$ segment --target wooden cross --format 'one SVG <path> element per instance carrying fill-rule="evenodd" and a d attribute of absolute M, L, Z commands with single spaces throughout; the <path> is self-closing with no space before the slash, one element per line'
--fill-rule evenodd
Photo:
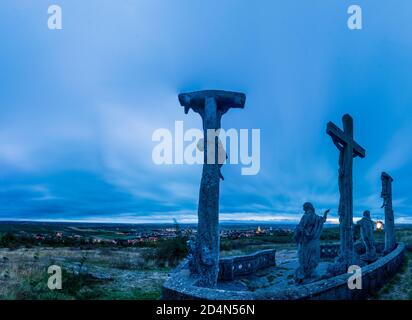
<path fill-rule="evenodd" d="M 353 138 L 353 120 L 351 116 L 347 114 L 342 117 L 343 127 L 343 131 L 330 121 L 327 125 L 327 134 L 330 135 L 334 143 L 340 152 L 339 163 L 339 190 L 340 194 L 339 209 L 340 233 L 340 260 L 344 268 L 348 268 L 353 263 L 353 185 L 352 176 L 353 158 L 358 156 L 364 159 L 365 155 L 365 149 L 360 146 Z"/>

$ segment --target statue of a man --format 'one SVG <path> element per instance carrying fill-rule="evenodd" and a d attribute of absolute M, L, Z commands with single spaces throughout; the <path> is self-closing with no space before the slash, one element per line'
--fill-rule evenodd
<path fill-rule="evenodd" d="M 338 178 L 338 182 L 339 192 L 341 196 L 344 192 L 343 190 L 344 186 L 344 178 L 345 174 L 344 169 L 344 146 L 340 143 L 336 137 L 332 137 L 333 142 L 340 152 L 339 156 L 339 160 L 338 165 L 339 163 Z M 345 207 L 345 203 L 346 202 L 342 201 L 342 197 L 340 197 L 339 204 L 338 213 L 340 225 L 341 228 L 343 226 L 342 221 L 343 221 L 343 217 L 345 210 L 344 205 Z"/>
<path fill-rule="evenodd" d="M 366 253 L 360 257 L 362 258 L 360 259 L 367 261 L 375 261 L 377 257 L 376 256 L 376 251 L 374 239 L 374 223 L 371 218 L 370 216 L 370 212 L 371 211 L 367 210 L 363 212 L 363 217 L 359 222 L 358 220 L 357 224 L 360 225 L 361 237 L 366 249 Z"/>
<path fill-rule="evenodd" d="M 298 246 L 298 252 L 299 266 L 295 273 L 295 281 L 298 283 L 302 283 L 304 279 L 310 278 L 313 274 L 320 260 L 320 237 L 323 227 L 323 226 L 327 219 L 327 215 L 330 210 L 326 210 L 323 217 L 317 215 L 312 204 L 307 201 L 303 206 L 304 214 L 295 230 L 294 238 Z"/>

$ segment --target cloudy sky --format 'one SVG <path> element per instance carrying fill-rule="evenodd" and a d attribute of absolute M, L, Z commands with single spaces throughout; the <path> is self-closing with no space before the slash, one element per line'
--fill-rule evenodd
<path fill-rule="evenodd" d="M 337 218 L 338 195 L 337 178 L 338 151 L 325 133 L 326 123 L 331 120 L 340 126 L 342 114 L 351 113 L 355 122 L 355 139 L 366 149 L 367 158 L 354 160 L 354 215 L 358 217 L 364 209 L 371 209 L 373 219 L 383 218 L 380 195 L 380 174 L 383 169 L 394 177 L 394 207 L 398 222 L 412 222 L 412 91 L 410 87 L 412 80 L 412 4 L 409 0 L 387 1 L 357 1 L 363 8 L 363 30 L 352 31 L 347 28 L 347 9 L 352 1 L 306 0 L 270 1 L 232 0 L 66 0 L 1 0 L 0 16 L 0 219 L 109 221 L 116 222 L 171 222 L 173 217 L 182 222 L 196 221 L 198 192 L 202 166 L 178 165 L 158 166 L 152 162 L 152 151 L 156 143 L 150 138 L 157 128 L 173 129 L 176 121 L 184 121 L 185 128 L 201 128 L 201 118 L 192 112 L 185 116 L 177 98 L 178 93 L 211 88 L 244 92 L 247 96 L 245 110 L 232 110 L 223 117 L 223 128 L 261 129 L 261 170 L 256 176 L 241 176 L 241 165 L 225 165 L 222 170 L 226 180 L 221 185 L 221 219 L 250 220 L 294 221 L 301 215 L 303 202 L 311 200 L 319 211 L 331 208 L 331 221 Z M 47 9 L 50 4 L 60 4 L 63 11 L 63 30 L 49 30 Z"/>

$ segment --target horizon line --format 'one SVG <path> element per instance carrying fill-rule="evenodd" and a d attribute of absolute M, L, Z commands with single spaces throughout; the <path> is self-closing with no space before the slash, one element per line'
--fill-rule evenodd
<path fill-rule="evenodd" d="M 0 223 L 13 222 L 27 223 L 31 222 L 36 223 L 65 223 L 104 224 L 145 225 L 143 224 L 149 225 L 172 224 L 176 223 L 172 221 L 150 221 L 152 222 L 144 221 L 128 221 L 122 220 L 118 221 L 112 220 L 95 220 L 63 219 L 10 219 L 0 218 Z M 242 224 L 260 224 L 281 224 L 294 225 L 298 224 L 298 221 L 284 220 L 286 221 L 276 220 L 277 221 L 271 220 L 234 220 L 226 219 L 221 221 L 218 223 L 225 224 L 233 223 Z M 183 224 L 196 225 L 198 221 L 186 221 L 182 222 L 177 222 L 177 224 Z M 324 224 L 339 226 L 339 223 L 332 221 L 328 221 Z M 394 226 L 399 225 L 411 225 L 412 222 L 399 222 Z"/>

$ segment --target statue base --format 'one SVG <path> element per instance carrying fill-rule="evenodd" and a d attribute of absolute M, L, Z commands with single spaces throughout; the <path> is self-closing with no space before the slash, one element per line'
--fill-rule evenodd
<path fill-rule="evenodd" d="M 187 261 L 173 272 L 163 286 L 162 298 L 168 300 L 202 299 L 207 300 L 352 300 L 367 299 L 372 293 L 376 292 L 392 278 L 399 270 L 403 264 L 405 248 L 405 244 L 399 243 L 397 247 L 390 253 L 371 263 L 367 263 L 360 261 L 358 265 L 362 267 L 362 290 L 352 290 L 348 288 L 348 279 L 353 275 L 346 272 L 333 277 L 321 277 L 317 279 L 309 279 L 302 284 L 296 285 L 293 279 L 296 263 L 296 258 L 290 258 L 290 250 L 275 253 L 278 266 L 274 265 L 256 270 L 251 273 L 246 273 L 244 269 L 246 266 L 250 271 L 255 267 L 254 263 L 258 261 L 264 262 L 268 255 L 247 256 L 237 257 L 242 259 L 224 258 L 233 260 L 222 261 L 219 280 L 215 289 L 196 286 L 197 278 L 189 272 Z M 319 268 L 325 271 L 333 252 L 340 250 L 338 245 L 321 246 L 321 259 L 326 259 L 320 263 Z"/>

